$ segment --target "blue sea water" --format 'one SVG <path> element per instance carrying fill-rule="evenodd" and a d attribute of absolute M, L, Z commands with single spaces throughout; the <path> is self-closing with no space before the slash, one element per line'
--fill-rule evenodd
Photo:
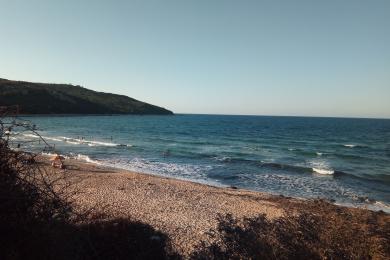
<path fill-rule="evenodd" d="M 290 196 L 308 198 L 327 198 L 341 204 L 361 206 L 389 211 L 390 199 L 390 120 L 374 119 L 319 118 L 299 117 L 194 115 L 156 116 L 77 116 L 25 117 L 39 127 L 41 135 L 51 144 L 55 144 L 56 150 L 62 154 L 106 165 L 147 173 L 168 176 L 216 185 L 229 186 Z M 30 138 L 27 133 L 24 138 Z"/>

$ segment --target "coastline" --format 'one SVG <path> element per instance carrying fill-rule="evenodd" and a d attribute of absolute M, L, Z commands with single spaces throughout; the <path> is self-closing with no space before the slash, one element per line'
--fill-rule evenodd
<path fill-rule="evenodd" d="M 184 255 L 190 255 L 202 240 L 212 244 L 214 239 L 209 232 L 216 229 L 218 225 L 219 216 L 231 215 L 235 219 L 251 218 L 264 214 L 269 220 L 298 215 L 307 211 L 317 215 L 338 214 L 339 209 L 354 215 L 366 214 L 378 216 L 386 223 L 390 221 L 390 215 L 383 212 L 374 212 L 359 208 L 350 208 L 339 206 L 323 201 L 316 201 L 309 199 L 292 198 L 261 192 L 225 187 L 220 187 L 188 181 L 119 169 L 73 159 L 66 159 L 65 164 L 68 168 L 64 171 L 50 167 L 46 155 L 41 159 L 46 169 L 54 173 L 64 172 L 72 184 L 73 189 L 83 191 L 72 198 L 76 209 L 85 210 L 95 208 L 107 219 L 122 218 L 147 223 L 157 230 L 167 234 L 174 249 Z"/>
<path fill-rule="evenodd" d="M 295 196 L 287 196 L 283 194 L 275 193 L 264 191 L 255 190 L 239 187 L 226 185 L 221 183 L 216 180 L 210 180 L 191 178 L 188 177 L 172 176 L 168 174 L 155 173 L 150 171 L 142 171 L 130 169 L 129 168 L 116 165 L 109 164 L 96 160 L 91 159 L 86 155 L 78 154 L 77 156 L 71 157 L 63 155 L 65 157 L 69 160 L 69 159 L 74 160 L 77 162 L 84 163 L 93 164 L 100 167 L 110 169 L 113 171 L 121 171 L 153 176 L 157 177 L 170 179 L 204 185 L 216 188 L 238 189 L 244 191 L 266 194 L 270 196 L 283 197 L 304 201 L 316 199 L 324 200 L 335 205 L 343 207 L 363 209 L 374 211 L 383 211 L 388 214 L 390 214 L 390 205 L 381 201 L 375 201 L 355 203 L 340 202 L 333 200 L 329 200 L 325 198 L 319 197 L 315 198 L 311 198 Z M 43 156 L 50 156 L 53 154 L 47 153 L 42 153 Z"/>
<path fill-rule="evenodd" d="M 119 116 L 174 116 L 178 115 L 173 113 L 171 114 L 145 114 L 136 113 L 132 114 L 126 113 L 119 114 L 121 113 L 117 113 L 97 114 L 87 114 L 89 113 L 84 114 L 72 113 L 69 114 L 65 113 L 61 114 L 55 113 L 53 114 L 48 113 L 44 114 L 18 114 L 19 117 L 67 117 L 85 117 L 92 116 L 96 117 L 103 116 L 114 116 L 112 117 Z"/>
<path fill-rule="evenodd" d="M 367 141 L 360 140 L 349 134 L 348 129 L 356 125 L 366 126 L 358 129 L 359 134 L 364 134 L 372 124 L 363 120 L 349 121 L 341 124 L 340 135 L 334 139 L 327 129 L 338 122 L 330 119 L 291 119 L 271 117 L 267 118 L 192 116 L 183 115 L 176 117 L 136 117 L 132 118 L 125 116 L 95 118 L 87 117 L 82 120 L 69 117 L 37 118 L 32 121 L 41 127 L 40 132 L 43 138 L 53 145 L 60 153 L 71 157 L 86 156 L 107 166 L 145 173 L 182 179 L 220 186 L 235 186 L 239 188 L 303 198 L 322 198 L 343 205 L 380 210 L 390 213 L 390 206 L 387 191 L 389 187 L 388 176 L 389 166 L 385 147 L 371 133 Z M 36 140 L 30 136 L 22 134 L 22 140 Z M 313 132 L 313 138 L 300 140 L 301 136 L 308 136 Z M 382 123 L 375 124 L 375 129 L 381 130 Z M 40 148 L 33 147 L 38 153 Z M 311 124 L 314 128 L 306 128 Z M 215 123 L 210 125 L 210 119 Z M 76 123 L 78 128 L 72 128 Z"/>

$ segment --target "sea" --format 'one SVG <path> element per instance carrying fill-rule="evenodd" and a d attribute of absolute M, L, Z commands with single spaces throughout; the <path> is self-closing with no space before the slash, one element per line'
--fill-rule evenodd
<path fill-rule="evenodd" d="M 38 132 L 55 151 L 65 156 L 102 165 L 150 174 L 194 181 L 216 186 L 233 187 L 301 198 L 323 198 L 342 205 L 362 207 L 390 212 L 390 119 L 367 119 L 261 116 L 201 115 L 178 114 L 173 116 L 146 116 L 124 115 L 102 116 L 37 116 L 21 118 L 37 126 Z M 43 142 L 38 143 L 32 132 L 23 132 L 22 139 L 32 141 L 24 144 L 26 149 L 41 149 Z M 54 150 L 44 149 L 49 154 Z"/>

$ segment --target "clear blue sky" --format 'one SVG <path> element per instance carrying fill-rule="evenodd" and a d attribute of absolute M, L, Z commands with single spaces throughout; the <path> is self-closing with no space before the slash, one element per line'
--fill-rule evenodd
<path fill-rule="evenodd" d="M 208 0 L 110 1 L 0 0 L 0 78 L 43 82 L 70 83 L 101 91 L 124 94 L 144 101 L 163 106 L 178 113 L 199 113 L 332 116 L 373 117 L 390 117 L 390 0 L 330 0 L 284 1 Z"/>

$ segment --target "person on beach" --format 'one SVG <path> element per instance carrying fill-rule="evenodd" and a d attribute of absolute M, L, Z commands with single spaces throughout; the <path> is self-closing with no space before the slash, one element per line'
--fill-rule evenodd
<path fill-rule="evenodd" d="M 59 155 L 57 153 L 52 157 L 51 161 L 53 162 L 51 163 L 52 167 L 57 168 L 63 169 L 65 168 L 64 163 L 65 162 L 63 162 L 65 158 L 63 156 Z"/>

